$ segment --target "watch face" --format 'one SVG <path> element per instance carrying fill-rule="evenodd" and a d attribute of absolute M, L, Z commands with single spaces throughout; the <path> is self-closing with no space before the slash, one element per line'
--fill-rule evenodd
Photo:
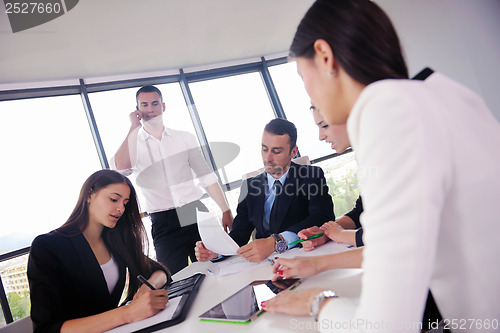
<path fill-rule="evenodd" d="M 276 250 L 278 253 L 282 253 L 286 251 L 287 247 L 286 243 L 282 241 L 281 241 L 276 244 Z"/>

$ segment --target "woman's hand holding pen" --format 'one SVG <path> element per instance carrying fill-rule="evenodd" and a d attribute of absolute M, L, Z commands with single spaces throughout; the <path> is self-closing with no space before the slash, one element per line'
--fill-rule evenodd
<path fill-rule="evenodd" d="M 317 238 L 305 241 L 301 243 L 305 251 L 310 251 L 317 247 L 326 243 L 330 239 L 326 236 L 322 236 Z M 323 232 L 323 230 L 316 226 L 315 226 L 305 229 L 304 229 L 298 232 L 298 236 L 302 239 L 305 239 L 311 236 L 313 236 L 319 234 Z"/>
<path fill-rule="evenodd" d="M 134 296 L 132 301 L 127 305 L 129 322 L 133 322 L 145 319 L 150 317 L 154 315 L 165 308 L 167 304 L 168 300 L 168 292 L 164 289 L 159 289 L 153 290 L 149 287 L 147 285 L 143 284 L 138 291 Z"/>
<path fill-rule="evenodd" d="M 296 257 L 292 259 L 285 259 L 281 258 L 277 259 L 273 266 L 273 273 L 275 274 L 272 279 L 274 281 L 285 278 L 290 278 L 298 276 L 305 277 L 312 276 L 321 272 L 320 266 L 320 262 L 314 257 Z"/>
<path fill-rule="evenodd" d="M 132 301 L 128 306 L 127 304 L 129 322 L 133 322 L 145 319 L 155 315 L 162 310 L 167 306 L 168 296 L 167 291 L 164 289 L 150 290 L 147 286 L 143 285 L 135 295 Z"/>

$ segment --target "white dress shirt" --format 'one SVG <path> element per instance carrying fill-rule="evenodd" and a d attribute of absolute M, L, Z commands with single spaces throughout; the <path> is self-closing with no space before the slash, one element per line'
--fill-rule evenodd
<path fill-rule="evenodd" d="M 373 83 L 364 89 L 352 110 L 347 123 L 350 141 L 356 153 L 360 188 L 363 198 L 364 212 L 361 218 L 364 229 L 364 240 L 362 292 L 359 299 L 340 298 L 329 300 L 320 313 L 319 323 L 322 331 L 364 331 L 421 332 L 417 324 L 421 322 L 429 286 L 443 318 L 457 322 L 466 320 L 465 332 L 477 332 L 484 322 L 500 318 L 500 266 L 497 261 L 500 250 L 499 234 L 500 166 L 500 126 L 480 97 L 468 89 L 438 73 L 434 73 L 424 81 L 400 80 L 385 80 Z M 335 326 L 346 329 L 335 330 Z"/>
<path fill-rule="evenodd" d="M 199 186 L 205 188 L 217 182 L 217 177 L 206 162 L 196 139 L 193 135 L 187 132 L 168 128 L 164 129 L 161 140 L 157 139 L 141 128 L 137 137 L 137 161 L 132 161 L 132 169 L 117 170 L 127 176 L 133 174 L 136 179 L 136 186 L 141 188 L 145 200 L 143 209 L 150 213 L 176 208 L 200 199 L 203 194 Z M 117 168 L 113 157 L 110 161 L 110 168 L 115 169 Z"/>

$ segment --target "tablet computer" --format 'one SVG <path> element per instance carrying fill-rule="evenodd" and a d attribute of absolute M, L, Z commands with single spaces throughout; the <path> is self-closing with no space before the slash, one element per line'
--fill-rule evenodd
<path fill-rule="evenodd" d="M 295 288 L 301 281 L 297 278 L 292 279 L 284 279 L 276 281 L 266 280 L 262 280 L 254 281 L 223 301 L 219 303 L 204 313 L 199 316 L 201 321 L 206 321 L 230 323 L 241 324 L 247 324 L 261 315 L 264 311 L 261 306 L 261 302 L 266 301 L 270 299 L 283 290 Z"/>

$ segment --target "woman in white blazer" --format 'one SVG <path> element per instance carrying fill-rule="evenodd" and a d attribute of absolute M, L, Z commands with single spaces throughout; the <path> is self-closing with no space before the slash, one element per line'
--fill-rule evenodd
<path fill-rule="evenodd" d="M 364 213 L 363 218 L 365 250 L 363 254 L 363 275 L 360 299 L 350 299 L 319 288 L 285 293 L 265 303 L 265 310 L 301 315 L 312 314 L 318 321 L 320 330 L 419 332 L 427 291 L 430 287 L 446 327 L 469 332 L 499 330 L 500 306 L 500 265 L 496 264 L 500 251 L 498 205 L 500 197 L 500 125 L 479 96 L 463 86 L 438 73 L 433 73 L 424 81 L 409 81 L 398 38 L 389 18 L 374 2 L 367 0 L 334 1 L 319 0 L 314 3 L 300 23 L 290 50 L 308 93 L 330 125 L 346 123 L 350 141 L 355 152 L 359 168 L 359 182 L 363 195 Z"/>

